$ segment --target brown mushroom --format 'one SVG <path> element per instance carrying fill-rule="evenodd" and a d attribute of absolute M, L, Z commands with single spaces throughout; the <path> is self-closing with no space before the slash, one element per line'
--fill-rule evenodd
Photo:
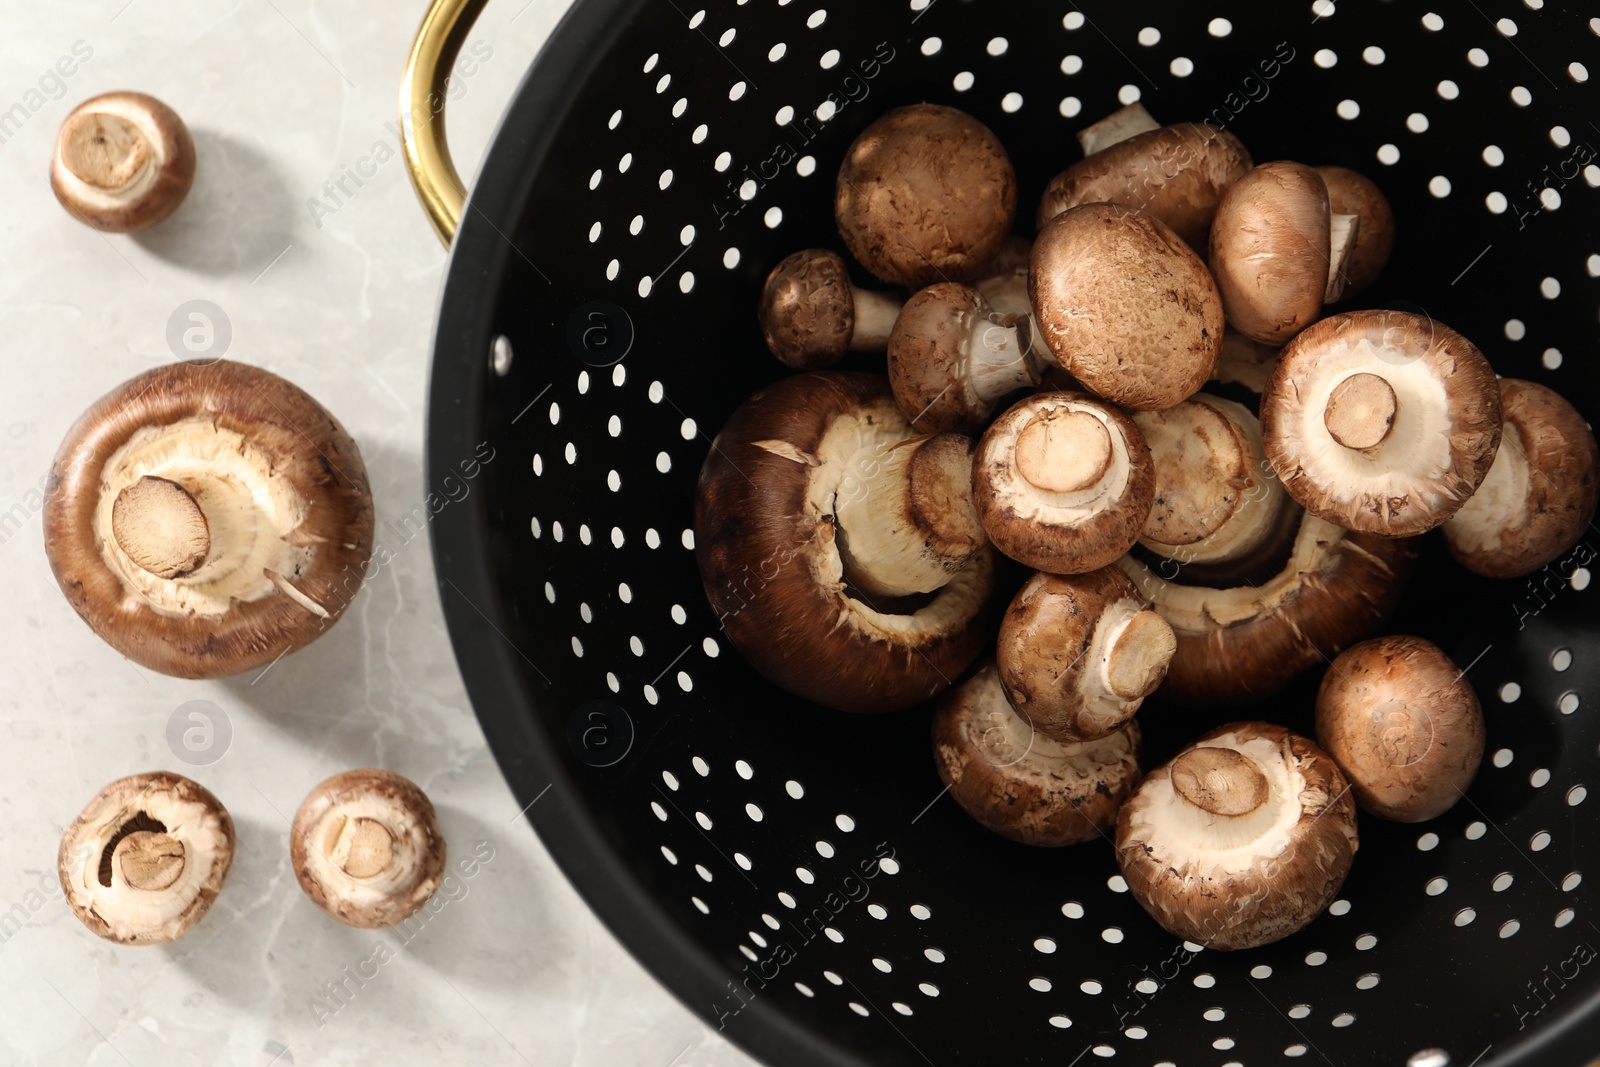
<path fill-rule="evenodd" d="M 1035 574 L 1015 596 L 1003 617 L 996 648 L 996 664 L 1009 702 L 1040 733 L 1059 742 L 1082 742 L 1107 736 L 1129 722 L 1145 698 L 1160 685 L 1175 648 L 1175 636 L 1166 621 L 1150 608 L 1128 576 L 1117 567 L 1106 567 L 1086 574 L 1067 576 Z"/>
<path fill-rule="evenodd" d="M 1051 392 L 1035 394 L 1011 407 L 992 424 L 979 441 L 973 472 L 974 497 L 980 521 L 991 542 L 1003 553 L 1035 569 L 1056 574 L 1086 573 L 1106 566 L 1128 551 L 1139 537 L 1151 508 L 1154 477 L 1149 450 L 1135 422 L 1117 408 L 1082 393 Z"/>
<path fill-rule="evenodd" d="M 1568 401 L 1548 387 L 1524 380 L 1500 379 L 1503 414 L 1503 435 L 1490 469 L 1473 495 L 1441 528 L 1450 551 L 1459 563 L 1476 573 L 1495 578 L 1517 577 L 1535 572 L 1565 554 L 1583 536 L 1595 515 L 1600 479 L 1600 458 L 1593 431 Z"/>
<path fill-rule="evenodd" d="M 1419 534 L 1446 521 L 1472 496 L 1492 465 L 1501 434 L 1501 394 L 1489 363 L 1471 342 L 1441 323 L 1410 313 L 1375 310 L 1332 315 L 1296 336 L 1283 350 L 1261 400 L 1261 427 L 1266 455 L 1288 493 L 1303 506 L 1328 521 L 1352 530 L 1395 537 Z"/>
<path fill-rule="evenodd" d="M 972 510 L 970 443 L 953 435 L 913 437 L 882 376 L 840 372 L 819 372 L 788 377 L 754 395 L 736 410 L 713 444 L 701 474 L 694 531 L 702 582 L 728 638 L 757 671 L 788 691 L 842 711 L 881 712 L 907 707 L 940 692 L 976 658 L 990 637 L 989 622 L 994 613 L 996 561 Z"/>
<path fill-rule="evenodd" d="M 1100 739 L 1079 743 L 1061 743 L 1039 734 L 1008 704 L 995 667 L 990 663 L 943 697 L 934 716 L 933 732 L 937 771 L 958 804 L 983 826 L 1014 841 L 1037 846 L 1062 846 L 1108 836 L 1115 823 L 1118 810 L 1139 777 L 1140 728 L 1134 721 Z"/>
<path fill-rule="evenodd" d="M 46 554 L 64 595 L 93 630 L 128 659 L 163 673 L 190 678 L 217 677 L 262 667 L 311 641 L 338 619 L 359 586 L 373 543 L 373 508 L 366 473 L 358 449 L 337 420 L 303 390 L 269 372 L 236 362 L 175 363 L 138 375 L 100 399 L 70 428 L 53 461 L 44 516 Z"/>
<path fill-rule="evenodd" d="M 848 148 L 836 182 L 835 213 L 839 232 L 852 256 L 878 278 L 913 289 L 944 281 L 966 281 L 994 257 L 1011 229 L 1016 207 L 1016 177 L 1005 149 L 989 129 L 972 116 L 953 108 L 923 103 L 891 110 L 867 126 Z"/>
<path fill-rule="evenodd" d="M 142 93 L 121 91 L 103 94 L 82 103 L 66 117 L 58 134 L 50 170 L 51 186 L 59 202 L 81 222 L 104 232 L 125 233 L 147 229 L 165 219 L 182 203 L 192 184 L 195 170 L 195 150 L 191 135 L 180 117 L 161 101 Z"/>
<path fill-rule="evenodd" d="M 1143 780 L 1122 807 L 1117 823 L 1116 850 L 1121 872 L 1133 897 L 1169 933 L 1208 948 L 1227 951 L 1259 947 L 1298 932 L 1330 904 L 1344 881 L 1359 843 L 1351 789 L 1334 761 L 1311 741 L 1274 724 L 1243 721 L 1213 729 Z"/>
<path fill-rule="evenodd" d="M 151 772 L 120 779 L 101 790 L 64 832 L 58 854 L 59 875 L 66 899 L 74 914 L 96 935 L 121 944 L 145 945 L 172 942 L 199 922 L 219 894 L 230 868 L 235 844 L 233 821 L 219 800 L 197 782 L 170 772 Z"/>
<path fill-rule="evenodd" d="M 1374 283 L 1389 260 L 1395 238 L 1395 219 L 1391 206 L 1377 185 L 1360 173 L 1340 166 L 1320 166 L 1315 168 L 1327 187 L 1331 211 L 1336 215 L 1349 215 L 1359 219 L 1342 271 L 1342 295 L 1336 299 L 1348 299 L 1365 291 Z"/>
<path fill-rule="evenodd" d="M 761 297 L 759 317 L 766 343 L 775 356 L 786 365 L 801 370 L 819 369 L 837 363 L 849 352 L 883 352 L 902 302 L 890 294 L 860 289 L 852 284 L 843 257 L 825 249 L 807 249 L 789 255 L 770 271 Z"/>
<path fill-rule="evenodd" d="M 443 874 L 446 850 L 430 800 L 418 786 L 402 776 L 382 769 L 359 769 L 336 774 L 315 786 L 298 808 L 290 830 L 291 861 L 298 881 L 306 896 L 329 916 L 349 926 L 372 929 L 394 926 L 417 912 L 435 892 Z"/>
<path fill-rule="evenodd" d="M 1033 247 L 1029 282 L 1035 315 L 1046 346 L 1056 361 L 1091 391 L 1118 404 L 1140 410 L 1169 408 L 1196 392 L 1212 374 L 1223 339 L 1223 311 L 1215 283 L 1197 255 L 1161 220 L 1121 205 L 1100 203 L 1077 206 L 1056 217 L 1039 234 Z"/>
<path fill-rule="evenodd" d="M 1485 724 L 1477 696 L 1462 672 L 1439 647 L 1419 637 L 1395 635 L 1355 644 L 1335 659 L 1325 673 L 1316 698 L 1316 737 L 1348 778 L 1360 808 L 1380 817 L 1402 822 L 1420 822 L 1439 816 L 1461 799 L 1479 767 L 1485 744 Z"/>

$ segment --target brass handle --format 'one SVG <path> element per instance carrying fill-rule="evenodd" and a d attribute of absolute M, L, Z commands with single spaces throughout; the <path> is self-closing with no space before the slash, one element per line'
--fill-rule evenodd
<path fill-rule="evenodd" d="M 403 149 L 407 170 L 420 202 L 441 241 L 448 247 L 458 227 L 466 193 L 449 151 L 444 124 L 445 82 L 465 39 L 488 0 L 431 0 L 408 57 L 401 84 L 399 102 Z"/>

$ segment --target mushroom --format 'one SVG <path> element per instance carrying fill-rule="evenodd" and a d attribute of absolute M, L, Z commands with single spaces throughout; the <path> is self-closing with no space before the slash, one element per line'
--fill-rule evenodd
<path fill-rule="evenodd" d="M 701 471 L 695 521 L 697 556 L 705 591 L 730 641 L 761 674 L 790 692 L 841 711 L 877 712 L 907 707 L 940 692 L 975 659 L 989 639 L 995 604 L 996 560 L 972 509 L 970 443 L 955 435 L 912 436 L 882 376 L 830 371 L 786 377 L 748 399 L 736 410 L 714 442 Z"/>
<path fill-rule="evenodd" d="M 367 477 L 358 449 L 338 421 L 310 396 L 282 378 L 248 365 L 219 361 L 174 363 L 136 376 L 99 400 L 70 428 L 53 461 L 44 515 L 45 547 L 54 574 L 70 604 L 97 634 L 130 660 L 163 673 L 190 678 L 216 677 L 261 667 L 310 642 L 338 618 L 358 587 L 373 544 L 373 510 Z"/>
<path fill-rule="evenodd" d="M 59 130 L 50 169 L 51 186 L 59 202 L 80 221 L 103 232 L 126 233 L 144 230 L 162 221 L 181 204 L 193 183 L 196 151 L 190 133 L 180 117 L 161 101 L 142 93 L 121 91 L 102 94 L 82 103 L 67 116 Z"/>
<path fill-rule="evenodd" d="M 1280 345 L 1316 320 L 1324 303 L 1335 302 L 1342 294 L 1347 258 L 1358 234 L 1358 216 L 1331 211 L 1328 188 L 1316 170 L 1297 163 L 1282 161 L 1258 165 L 1229 188 L 1217 206 L 1210 234 L 1210 265 L 1229 325 L 1255 341 Z"/>
<path fill-rule="evenodd" d="M 1061 743 L 1036 732 L 1008 703 L 994 665 L 988 664 L 943 697 L 934 716 L 933 733 L 937 770 L 956 802 L 981 825 L 1011 840 L 1035 846 L 1062 846 L 1108 836 L 1116 821 L 1117 812 L 1139 777 L 1140 728 L 1134 721 L 1100 739 L 1079 743 Z"/>
<path fill-rule="evenodd" d="M 1177 646 L 1159 695 L 1189 707 L 1226 705 L 1271 696 L 1301 672 L 1368 634 L 1396 607 L 1416 554 L 1409 540 L 1351 533 L 1292 507 L 1299 520 L 1286 555 L 1274 552 L 1231 564 L 1226 574 L 1208 574 L 1198 566 L 1181 567 L 1176 560 L 1155 561 L 1154 567 L 1131 555 L 1118 561 L 1141 594 L 1172 625 Z"/>
<path fill-rule="evenodd" d="M 1499 382 L 1504 420 L 1501 442 L 1490 469 L 1476 491 L 1442 527 L 1447 546 L 1458 562 L 1476 573 L 1493 578 L 1518 577 L 1535 572 L 1569 551 L 1588 529 L 1596 510 L 1600 460 L 1593 431 L 1570 403 L 1551 389 L 1529 381 L 1502 378 Z"/>
<path fill-rule="evenodd" d="M 1175 648 L 1175 636 L 1166 621 L 1151 609 L 1126 574 L 1114 566 L 1068 577 L 1036 573 L 1015 596 L 1001 622 L 995 659 L 1007 699 L 1041 734 L 1061 743 L 1088 741 L 1107 736 L 1129 722 L 1144 699 L 1160 685 Z"/>
<path fill-rule="evenodd" d="M 201 920 L 220 892 L 231 865 L 235 843 L 234 828 L 228 812 L 214 795 L 191 779 L 159 770 L 123 778 L 103 788 L 64 832 L 58 852 L 59 877 L 69 907 L 94 934 L 117 943 L 131 945 L 163 944 L 177 939 Z"/>
<path fill-rule="evenodd" d="M 1032 242 L 1020 236 L 1012 235 L 1007 237 L 996 256 L 969 282 L 999 314 L 1032 317 L 1032 303 L 1028 285 Z M 1030 327 L 1031 332 L 1036 335 L 1037 329 Z"/>
<path fill-rule="evenodd" d="M 974 500 L 983 529 L 998 550 L 1032 568 L 1054 574 L 1072 574 L 1098 570 L 1125 554 L 1139 537 L 1152 505 L 1154 477 L 1149 450 L 1135 422 L 1117 408 L 1080 392 L 1038 392 L 1011 407 L 990 426 L 978 444 L 973 470 Z"/>
<path fill-rule="evenodd" d="M 1265 722 L 1239 722 L 1210 731 L 1144 779 L 1123 806 L 1117 822 L 1116 849 L 1121 872 L 1134 898 L 1169 933 L 1209 948 L 1226 951 L 1255 948 L 1281 939 L 1303 928 L 1327 907 L 1343 884 L 1359 842 L 1350 788 L 1335 762 L 1308 739 Z"/>
<path fill-rule="evenodd" d="M 1359 220 L 1341 272 L 1342 296 L 1335 299 L 1347 299 L 1366 291 L 1380 275 L 1391 254 L 1395 238 L 1395 219 L 1391 206 L 1377 185 L 1360 173 L 1340 166 L 1320 166 L 1315 168 L 1327 187 L 1331 211 L 1335 214 L 1354 216 Z"/>
<path fill-rule="evenodd" d="M 848 352 L 883 352 L 902 302 L 889 294 L 860 289 L 851 283 L 844 258 L 826 249 L 809 249 L 793 253 L 781 261 L 768 276 L 760 301 L 759 317 L 766 343 L 776 357 L 787 366 L 802 370 L 815 370 L 837 363 Z"/>
<path fill-rule="evenodd" d="M 1229 327 L 1225 332 L 1212 380 L 1224 384 L 1237 384 L 1259 397 L 1265 388 L 1275 366 L 1281 346 L 1264 344 L 1254 341 Z"/>
<path fill-rule="evenodd" d="M 1134 103 L 1078 134 L 1086 157 L 1052 178 L 1041 198 L 1036 219 L 1039 229 L 1067 209 L 1090 203 L 1117 202 L 1159 219 L 1195 250 L 1201 248 L 1222 194 L 1252 168 L 1249 152 L 1232 132 L 1192 122 L 1159 128 L 1140 103 Z"/>
<path fill-rule="evenodd" d="M 1501 434 L 1501 397 L 1494 373 L 1475 345 L 1453 330 L 1424 316 L 1374 309 L 1330 316 L 1296 336 L 1283 350 L 1261 399 L 1261 427 L 1266 456 L 1292 498 L 1320 517 L 1351 530 L 1393 536 L 1417 535 L 1446 521 L 1472 496 L 1492 465 Z"/>
<path fill-rule="evenodd" d="M 868 271 L 885 281 L 915 289 L 941 281 L 965 281 L 995 256 L 1010 231 L 1016 208 L 1016 177 L 1010 160 L 996 136 L 976 118 L 954 108 L 924 103 L 891 110 L 867 126 L 850 145 L 838 174 L 835 202 L 836 224 L 848 250 Z"/>
<path fill-rule="evenodd" d="M 1439 647 L 1419 637 L 1396 635 L 1360 642 L 1337 657 L 1325 673 L 1316 698 L 1316 737 L 1344 772 L 1362 809 L 1383 818 L 1409 823 L 1429 820 L 1445 812 L 1462 797 L 1478 769 L 1485 747 L 1485 724 L 1477 696 L 1464 674 Z"/>
<path fill-rule="evenodd" d="M 1091 391 L 1118 404 L 1140 410 L 1170 408 L 1200 389 L 1213 371 L 1223 338 L 1223 311 L 1216 286 L 1199 257 L 1161 220 L 1122 205 L 1101 203 L 1077 206 L 1054 218 L 1039 234 L 1033 246 L 1029 284 L 1035 314 L 1045 345 L 1056 361 Z"/>
<path fill-rule="evenodd" d="M 314 904 L 331 917 L 347 925 L 371 930 L 398 924 L 418 911 L 437 890 L 444 870 L 446 847 L 438 827 L 433 806 L 419 786 L 399 775 L 382 769 L 359 769 L 336 774 L 314 787 L 298 808 L 290 830 L 291 861 L 300 887 Z"/>

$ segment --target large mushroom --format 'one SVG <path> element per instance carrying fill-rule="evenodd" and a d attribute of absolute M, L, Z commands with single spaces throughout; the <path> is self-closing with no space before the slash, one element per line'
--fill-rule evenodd
<path fill-rule="evenodd" d="M 235 842 L 233 822 L 220 801 L 197 782 L 170 772 L 149 772 L 114 781 L 95 796 L 63 834 L 58 853 L 59 876 L 70 909 L 95 935 L 127 946 L 173 942 L 200 921 L 220 892 L 231 865 Z"/>
<path fill-rule="evenodd" d="M 1324 910 L 1342 886 L 1358 846 L 1355 806 L 1346 781 L 1334 761 L 1307 739 L 1269 722 L 1240 722 L 1213 729 L 1144 779 L 1122 807 L 1117 823 L 1116 850 L 1121 872 L 1137 902 L 1170 934 L 1215 950 L 1240 950 L 1268 944 L 1298 931 Z"/>
<path fill-rule="evenodd" d="M 195 172 L 195 148 L 189 131 L 176 112 L 156 98 L 137 92 L 119 91 L 99 95 L 79 105 L 67 117 L 59 130 L 50 169 L 51 187 L 58 200 L 75 218 L 100 231 L 116 233 L 136 232 L 154 226 L 175 211 L 190 190 Z"/>
<path fill-rule="evenodd" d="M 1036 732 L 1008 703 L 995 667 L 990 663 L 943 697 L 932 723 L 937 770 L 956 802 L 983 826 L 1014 841 L 1037 846 L 1062 846 L 1108 836 L 1115 824 L 1118 810 L 1139 777 L 1140 729 L 1135 721 L 1099 739 L 1080 743 L 1061 743 Z"/>
<path fill-rule="evenodd" d="M 1335 284 L 1343 290 L 1338 299 L 1348 299 L 1366 291 L 1374 283 L 1388 261 L 1395 241 L 1395 218 L 1389 202 L 1377 185 L 1359 172 L 1344 167 L 1328 165 L 1315 168 L 1325 183 L 1333 216 L 1348 215 L 1358 220 L 1347 255 L 1342 265 L 1342 276 Z"/>
<path fill-rule="evenodd" d="M 1492 464 L 1501 435 L 1501 395 L 1493 371 L 1476 346 L 1453 330 L 1424 316 L 1373 309 L 1330 316 L 1299 334 L 1282 351 L 1261 400 L 1261 426 L 1266 456 L 1290 495 L 1306 509 L 1346 529 L 1389 536 L 1417 535 L 1446 521 L 1473 495 Z"/>
<path fill-rule="evenodd" d="M 835 212 L 839 232 L 852 256 L 878 278 L 913 289 L 944 281 L 966 281 L 996 254 L 1010 231 L 1016 208 L 1016 176 L 1003 146 L 989 129 L 969 114 L 946 106 L 923 103 L 888 111 L 865 128 L 848 147 L 836 183 Z"/>
<path fill-rule="evenodd" d="M 1499 382 L 1504 422 L 1500 445 L 1489 470 L 1476 491 L 1442 527 L 1447 546 L 1457 561 L 1476 573 L 1495 578 L 1517 577 L 1535 572 L 1569 551 L 1590 527 L 1600 488 L 1600 455 L 1593 432 L 1575 408 L 1554 390 L 1530 381 L 1503 378 Z"/>
<path fill-rule="evenodd" d="M 53 461 L 44 516 L 46 554 L 63 593 L 89 626 L 123 655 L 151 669 L 187 678 L 217 677 L 261 667 L 313 640 L 339 618 L 360 585 L 373 542 L 373 509 L 366 472 L 356 445 L 333 416 L 300 388 L 262 369 L 226 361 L 172 363 L 135 377 L 96 402 L 69 430 Z"/>
<path fill-rule="evenodd" d="M 996 561 L 972 505 L 970 442 L 955 435 L 913 436 L 882 376 L 819 371 L 784 379 L 754 395 L 737 409 L 714 442 L 701 472 L 694 533 L 705 592 L 730 640 L 759 672 L 790 692 L 843 711 L 882 712 L 907 707 L 940 692 L 976 658 L 989 638 L 988 620 L 994 611 Z"/>
<path fill-rule="evenodd" d="M 1144 700 L 1161 683 L 1176 646 L 1170 624 L 1148 606 L 1128 576 L 1115 566 L 1069 577 L 1036 573 L 1014 597 L 1002 620 L 996 650 L 997 669 L 1009 703 L 1043 735 L 1063 743 L 1087 741 L 1107 736 L 1129 722 Z"/>
<path fill-rule="evenodd" d="M 1356 644 L 1336 658 L 1325 673 L 1316 698 L 1316 737 L 1348 777 L 1360 808 L 1384 818 L 1404 822 L 1419 822 L 1439 816 L 1461 799 L 1479 767 L 1485 744 L 1485 723 L 1477 696 L 1461 669 L 1437 646 L 1419 637 L 1396 634 Z"/>
<path fill-rule="evenodd" d="M 759 306 L 759 319 L 768 348 L 782 363 L 799 370 L 815 370 L 837 363 L 849 352 L 876 352 L 885 350 L 902 302 L 894 295 L 858 288 L 852 284 L 845 261 L 836 253 L 822 249 L 807 249 L 789 255 L 773 268 L 765 283 Z"/>

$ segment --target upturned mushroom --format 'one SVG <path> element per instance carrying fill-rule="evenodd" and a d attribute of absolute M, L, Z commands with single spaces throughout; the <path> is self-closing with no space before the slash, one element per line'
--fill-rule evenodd
<path fill-rule="evenodd" d="M 399 924 L 422 908 L 439 887 L 447 851 L 431 802 L 419 786 L 399 775 L 382 769 L 359 769 L 336 774 L 315 786 L 298 808 L 290 830 L 291 862 L 301 889 L 318 908 L 341 923 L 370 930 Z"/>
<path fill-rule="evenodd" d="M 1221 196 L 1253 167 L 1249 152 L 1232 132 L 1190 122 L 1161 128 L 1140 103 L 1123 108 L 1078 134 L 1086 157 L 1052 178 L 1040 200 L 1036 220 L 1040 229 L 1062 212 L 1086 203 L 1114 202 L 1135 208 L 1161 220 L 1192 248 L 1201 249 Z"/>
<path fill-rule="evenodd" d="M 1514 379 L 1500 379 L 1504 431 L 1492 465 L 1477 490 L 1442 527 L 1448 548 L 1457 561 L 1475 573 L 1494 578 L 1518 577 L 1537 571 L 1569 551 L 1591 526 L 1600 487 L 1600 457 L 1593 432 L 1579 412 L 1558 393 L 1534 382 Z"/>
<path fill-rule="evenodd" d="M 995 653 L 999 676 L 1010 704 L 1044 736 L 1063 743 L 1089 741 L 1109 735 L 1131 720 L 1145 698 L 1161 684 L 1177 642 L 1167 621 L 1151 609 L 1126 574 L 1114 566 L 1085 574 L 1068 576 L 1035 574 L 1014 597 L 1002 620 Z"/>
<path fill-rule="evenodd" d="M 1118 810 L 1139 778 L 1140 729 L 1135 721 L 1097 740 L 1064 744 L 1036 732 L 1008 703 L 995 668 L 990 663 L 943 697 L 934 716 L 933 733 L 937 770 L 954 800 L 982 826 L 1012 840 L 1035 846 L 1063 846 L 1108 836 L 1115 824 Z"/>
<path fill-rule="evenodd" d="M 147 229 L 169 216 L 184 200 L 193 182 L 196 158 L 193 140 L 181 118 L 163 102 L 142 93 L 121 91 L 102 94 L 82 103 L 67 116 L 58 133 L 50 171 L 52 188 L 59 202 L 78 220 L 103 232 L 126 233 Z"/>
<path fill-rule="evenodd" d="M 85 926 L 101 938 L 127 945 L 161 944 L 175 940 L 199 922 L 218 896 L 230 868 L 235 844 L 233 821 L 219 800 L 197 782 L 170 772 L 151 772 L 120 779 L 103 788 L 64 832 L 58 852 L 59 876 L 68 905 Z"/>
<path fill-rule="evenodd" d="M 1342 294 L 1335 299 L 1348 299 L 1370 289 L 1389 260 L 1395 240 L 1395 219 L 1391 206 L 1378 186 L 1359 172 L 1338 166 L 1320 166 L 1315 168 L 1327 187 L 1331 211 L 1334 216 L 1349 215 L 1358 219 L 1353 239 L 1342 267 Z"/>
<path fill-rule="evenodd" d="M 809 249 L 793 253 L 778 263 L 768 275 L 759 304 L 759 319 L 768 348 L 785 365 L 802 370 L 820 369 L 838 362 L 849 352 L 883 352 L 903 303 L 891 294 L 861 289 L 852 284 L 845 261 L 836 253 L 822 249 Z"/>
<path fill-rule="evenodd" d="M 1361 810 L 1399 822 L 1419 822 L 1438 817 L 1463 797 L 1478 768 L 1485 748 L 1485 724 L 1478 698 L 1460 668 L 1437 646 L 1417 636 L 1394 635 L 1359 643 L 1335 658 L 1324 675 L 1316 698 L 1316 739 L 1345 772 Z"/>
<path fill-rule="evenodd" d="M 1098 203 L 1075 207 L 1056 217 L 1041 230 L 1033 245 L 1029 282 L 1034 311 L 1045 344 L 1056 361 L 1093 393 L 1126 407 L 1146 411 L 1174 406 L 1200 389 L 1213 372 L 1223 339 L 1223 307 L 1209 271 L 1190 247 L 1159 219 L 1118 204 Z"/>
<path fill-rule="evenodd" d="M 1217 207 L 1210 233 L 1210 264 L 1228 324 L 1255 341 L 1280 345 L 1317 320 L 1323 305 L 1342 297 L 1347 260 L 1358 234 L 1358 216 L 1331 211 L 1328 188 L 1316 170 L 1298 163 L 1282 161 L 1259 165 L 1228 188 Z"/>
<path fill-rule="evenodd" d="M 44 513 L 45 549 L 56 579 L 73 608 L 101 638 L 137 664 L 188 679 L 215 677 L 261 667 L 313 640 L 339 618 L 358 587 L 373 544 L 373 509 L 366 472 L 356 445 L 335 418 L 304 391 L 271 373 L 238 362 L 174 363 L 135 377 L 100 399 L 70 428 L 53 461 Z"/>
<path fill-rule="evenodd" d="M 1476 346 L 1449 327 L 1420 315 L 1374 309 L 1330 316 L 1299 334 L 1283 349 L 1261 400 L 1261 427 L 1266 456 L 1289 494 L 1302 506 L 1330 522 L 1357 531 L 1392 536 L 1418 535 L 1448 520 L 1472 496 L 1492 465 L 1502 432 L 1501 394 L 1494 373 Z"/>
<path fill-rule="evenodd" d="M 1098 570 L 1124 555 L 1140 536 L 1153 502 L 1154 473 L 1148 446 L 1134 421 L 1115 407 L 1080 392 L 1037 393 L 1012 406 L 989 427 L 978 444 L 972 475 L 977 514 L 989 539 L 1002 553 L 1037 570 L 1055 574 L 1075 574 Z"/>
<path fill-rule="evenodd" d="M 1309 740 L 1268 722 L 1241 722 L 1215 728 L 1145 778 L 1123 805 L 1117 822 L 1116 849 L 1121 872 L 1133 897 L 1168 933 L 1209 948 L 1227 951 L 1259 947 L 1298 932 L 1329 905 L 1346 878 L 1359 843 L 1355 807 L 1348 784 L 1333 760 Z"/>
<path fill-rule="evenodd" d="M 847 149 L 836 183 L 835 212 L 838 229 L 850 254 L 871 273 L 885 281 L 914 289 L 941 281 L 966 281 L 995 256 L 1010 231 L 1016 208 L 1016 175 L 1003 145 L 987 127 L 970 115 L 951 107 L 922 103 L 889 111 L 867 126 Z"/>
<path fill-rule="evenodd" d="M 881 712 L 907 707 L 940 692 L 976 658 L 991 637 L 990 621 L 996 613 L 996 561 L 972 505 L 970 442 L 956 435 L 913 436 L 882 376 L 840 372 L 819 372 L 785 378 L 744 401 L 717 436 L 701 471 L 695 521 L 697 556 L 705 591 L 729 639 L 757 671 L 789 692 L 842 711 Z"/>

